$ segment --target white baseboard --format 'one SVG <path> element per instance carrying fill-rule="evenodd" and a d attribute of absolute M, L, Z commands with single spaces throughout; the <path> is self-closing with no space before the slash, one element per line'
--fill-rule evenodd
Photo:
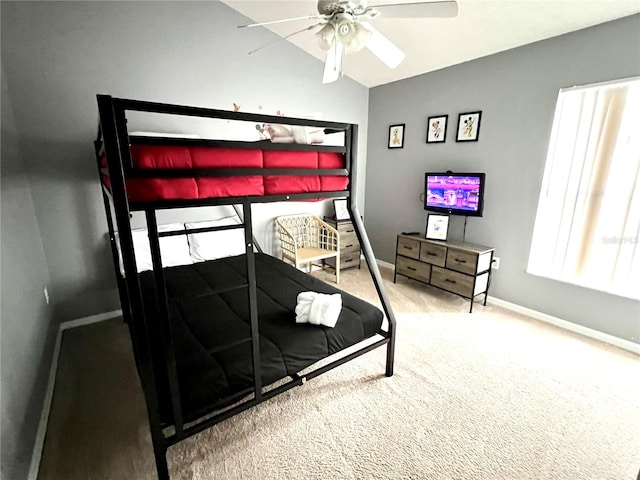
<path fill-rule="evenodd" d="M 122 310 L 117 310 L 115 311 L 98 314 L 69 321 L 63 322 L 60 325 L 60 330 L 62 331 L 68 329 L 100 322 L 103 321 L 120 316 L 122 316 Z"/>
<path fill-rule="evenodd" d="M 487 300 L 488 302 L 515 312 L 523 314 L 536 319 L 559 327 L 615 346 L 633 353 L 640 355 L 640 344 L 627 340 L 586 327 L 531 309 L 494 297 L 488 296 Z M 392 264 L 378 259 L 376 259 L 376 263 L 381 267 L 394 269 L 396 267 Z"/>
<path fill-rule="evenodd" d="M 55 342 L 51 365 L 49 373 L 43 406 L 35 440 L 28 476 L 28 480 L 37 480 L 44 443 L 53 394 L 62 337 L 62 330 L 59 325 Z"/>
<path fill-rule="evenodd" d="M 378 266 L 386 268 L 395 269 L 395 265 L 391 263 L 377 259 L 376 260 L 376 264 L 377 262 Z"/>
<path fill-rule="evenodd" d="M 488 295 L 487 302 L 536 319 L 579 334 L 607 343 L 636 354 L 640 354 L 640 344 L 639 344 L 602 332 L 565 320 L 531 309 Z"/>
<path fill-rule="evenodd" d="M 47 381 L 47 386 L 42 410 L 34 444 L 28 476 L 28 480 L 37 480 L 44 444 L 53 395 L 62 339 L 63 331 L 67 329 L 99 322 L 114 318 L 122 315 L 122 310 L 109 312 L 60 323 L 55 342 L 51 365 Z"/>

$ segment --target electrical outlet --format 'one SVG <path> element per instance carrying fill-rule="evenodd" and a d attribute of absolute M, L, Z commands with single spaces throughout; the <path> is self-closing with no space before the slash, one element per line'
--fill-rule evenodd
<path fill-rule="evenodd" d="M 50 303 L 50 299 L 48 289 L 45 285 L 44 290 L 44 295 L 47 305 L 51 304 Z"/>
<path fill-rule="evenodd" d="M 500 266 L 500 258 L 498 257 L 494 257 L 492 261 L 492 269 L 499 270 Z"/>

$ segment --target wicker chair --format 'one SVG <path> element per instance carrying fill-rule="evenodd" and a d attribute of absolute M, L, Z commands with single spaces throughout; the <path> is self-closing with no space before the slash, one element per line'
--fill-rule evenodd
<path fill-rule="evenodd" d="M 335 258 L 335 273 L 336 283 L 339 283 L 340 248 L 338 231 L 315 215 L 307 214 L 276 217 L 276 224 L 282 250 L 282 259 L 292 264 L 297 268 L 305 264 L 309 265 L 307 270 L 311 273 L 312 263 L 329 258 Z"/>

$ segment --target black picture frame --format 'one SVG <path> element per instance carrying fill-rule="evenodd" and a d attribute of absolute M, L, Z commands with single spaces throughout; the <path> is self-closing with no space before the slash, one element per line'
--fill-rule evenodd
<path fill-rule="evenodd" d="M 346 220 L 350 219 L 349 211 L 348 210 L 347 199 L 336 199 L 333 201 L 334 205 L 335 216 L 336 220 Z"/>
<path fill-rule="evenodd" d="M 427 223 L 425 233 L 425 239 L 446 241 L 448 233 L 449 215 L 446 215 L 429 213 L 427 215 Z"/>
<path fill-rule="evenodd" d="M 441 115 L 429 116 L 427 122 L 427 128 L 426 143 L 430 144 L 433 143 L 444 143 L 446 140 L 446 132 L 448 124 L 448 114 L 443 114 Z"/>
<path fill-rule="evenodd" d="M 388 149 L 399 148 L 403 148 L 404 144 L 405 124 L 397 124 L 389 126 Z"/>
<path fill-rule="evenodd" d="M 482 111 L 472 111 L 472 112 L 459 113 L 458 120 L 456 138 L 456 142 L 474 142 L 478 141 L 479 137 L 481 122 Z"/>

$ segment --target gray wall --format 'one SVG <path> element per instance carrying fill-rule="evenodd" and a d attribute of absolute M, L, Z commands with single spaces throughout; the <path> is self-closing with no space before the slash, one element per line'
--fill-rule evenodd
<path fill-rule="evenodd" d="M 2 437 L 0 478 L 17 479 L 25 478 L 28 471 L 33 443 L 39 421 L 55 335 L 55 327 L 51 319 L 51 309 L 46 305 L 43 290 L 49 283 L 48 271 L 34 209 L 28 175 L 25 168 L 24 158 L 20 151 L 11 103 L 7 93 L 4 72 L 2 70 L 1 163 L 0 173 L 1 213 L 1 297 L 0 302 L 1 334 L 1 407 Z"/>
<path fill-rule="evenodd" d="M 265 29 L 237 30 L 247 19 L 219 2 L 1 2 L 2 94 L 2 479 L 26 479 L 58 322 L 119 308 L 113 270 L 105 234 L 107 230 L 92 146 L 97 130 L 96 93 L 137 99 L 229 109 L 235 101 L 245 111 L 257 112 L 260 104 L 268 114 L 278 109 L 293 117 L 321 111 L 324 119 L 361 124 L 360 151 L 366 154 L 368 89 L 346 78 L 327 87 L 321 84 L 323 63 L 284 41 L 251 57 L 246 53 L 277 38 Z M 279 214 L 301 211 L 328 212 L 330 205 L 297 202 L 283 206 L 261 205 L 254 210 L 254 221 L 262 244 L 273 248 L 272 218 Z M 52 307 L 45 306 L 43 286 L 49 285 Z M 207 218 L 212 211 L 189 214 L 188 220 Z M 172 215 L 164 215 L 160 222 L 173 221 Z M 359 197 L 360 206 L 364 204 L 364 188 Z"/>
<path fill-rule="evenodd" d="M 402 231 L 425 231 L 426 215 L 418 198 L 423 189 L 424 173 L 429 170 L 478 171 L 487 173 L 484 217 L 468 219 L 466 241 L 497 247 L 496 253 L 501 259 L 500 270 L 494 275 L 491 290 L 493 296 L 635 342 L 640 342 L 640 302 L 525 274 L 547 148 L 557 95 L 560 88 L 640 75 L 640 14 L 624 19 L 544 41 L 370 90 L 368 150 L 366 188 L 367 227 L 378 257 L 393 263 L 396 234 Z M 458 112 L 483 111 L 478 143 L 455 143 Z M 445 144 L 425 144 L 427 116 L 449 113 L 449 125 Z M 388 126 L 395 123 L 407 123 L 404 149 L 390 150 L 386 149 Z M 462 239 L 462 216 L 452 219 L 451 238 Z"/>
<path fill-rule="evenodd" d="M 15 108 L 16 126 L 30 170 L 34 203 L 51 279 L 51 293 L 57 319 L 65 320 L 118 308 L 113 270 L 105 236 L 106 224 L 92 149 L 97 127 L 96 94 L 103 93 L 121 97 L 229 109 L 236 103 L 245 111 L 257 111 L 262 104 L 267 114 L 280 109 L 287 115 L 298 116 L 320 111 L 325 119 L 358 123 L 363 131 L 359 149 L 366 154 L 368 89 L 347 78 L 325 87 L 321 83 L 323 63 L 284 41 L 251 56 L 247 53 L 278 38 L 266 29 L 236 29 L 248 20 L 220 2 L 8 2 L 2 1 L 2 55 L 10 96 Z M 298 204 L 281 207 L 269 206 L 256 209 L 257 228 L 263 244 L 273 244 L 272 217 L 291 211 L 324 210 L 323 205 Z"/>

